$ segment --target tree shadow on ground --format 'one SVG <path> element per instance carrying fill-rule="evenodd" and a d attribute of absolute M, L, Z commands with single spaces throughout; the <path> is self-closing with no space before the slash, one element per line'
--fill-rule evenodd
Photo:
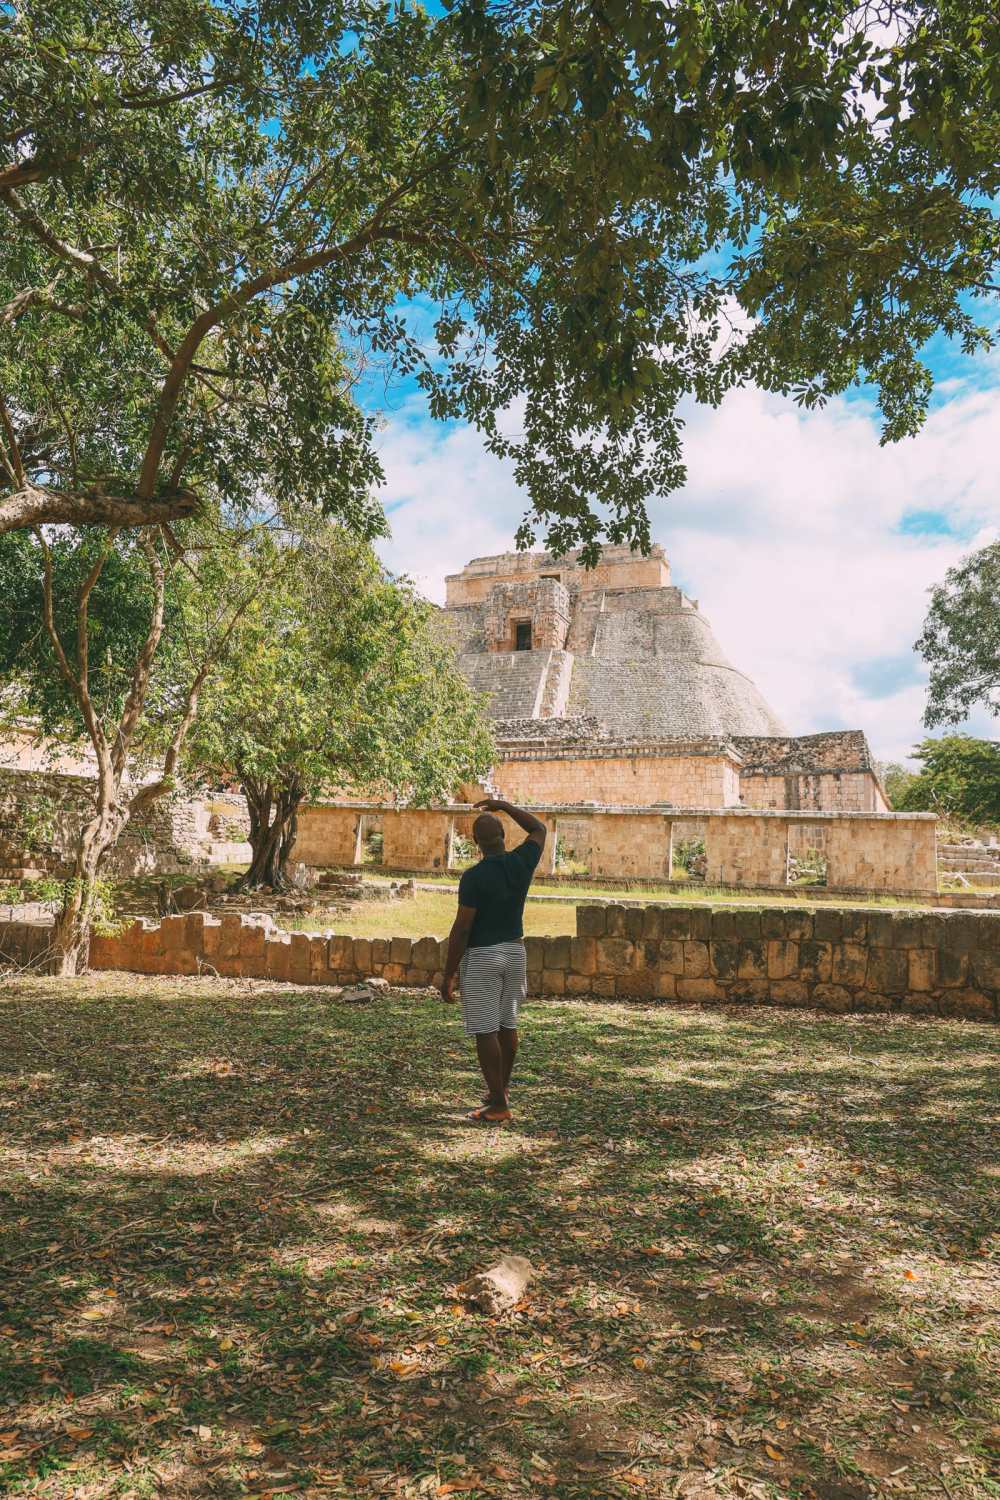
<path fill-rule="evenodd" d="M 0 1475 L 15 1494 L 357 1494 L 803 1496 L 925 1495 L 944 1484 L 955 1500 L 982 1495 L 996 1374 L 988 1360 L 998 1285 L 985 1252 L 997 1223 L 995 1029 L 962 1023 L 767 1011 L 540 1004 L 529 1015 L 515 1089 L 516 1125 L 504 1131 L 472 1129 L 462 1118 L 479 1085 L 453 1011 L 413 996 L 352 1009 L 319 992 L 240 982 L 129 980 L 114 975 L 62 987 L 39 980 L 0 990 L 0 1020 L 8 1040 L 0 1091 L 5 1232 L 0 1241 Z M 463 1277 L 508 1249 L 527 1255 L 539 1273 L 521 1309 L 494 1322 L 463 1311 L 452 1290 Z"/>

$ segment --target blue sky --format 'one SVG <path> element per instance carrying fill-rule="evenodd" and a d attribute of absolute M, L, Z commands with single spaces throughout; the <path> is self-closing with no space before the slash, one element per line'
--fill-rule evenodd
<path fill-rule="evenodd" d="M 966 552 L 1000 535 L 1000 483 L 995 476 L 1000 442 L 1000 352 L 970 358 L 942 338 L 927 350 L 938 383 L 929 420 L 918 438 L 881 449 L 872 395 L 863 390 L 811 414 L 754 388 L 733 393 L 718 411 L 692 406 L 685 411 L 688 484 L 651 508 L 652 535 L 668 552 L 675 582 L 698 599 L 734 665 L 754 678 L 792 732 L 863 728 L 879 758 L 903 759 L 921 736 L 926 673 L 912 648 L 925 613 L 927 590 Z M 388 480 L 382 496 L 394 535 L 381 549 L 387 564 L 414 577 L 428 597 L 443 602 L 445 574 L 460 569 L 470 557 L 508 549 L 527 504 L 506 467 L 487 455 L 472 428 L 432 422 L 412 384 L 389 389 L 370 376 L 362 398 L 385 415 L 379 444 Z M 996 722 L 982 714 L 967 726 L 976 734 L 1000 735 Z M 434 314 L 429 306 L 410 310 L 429 338 Z"/>

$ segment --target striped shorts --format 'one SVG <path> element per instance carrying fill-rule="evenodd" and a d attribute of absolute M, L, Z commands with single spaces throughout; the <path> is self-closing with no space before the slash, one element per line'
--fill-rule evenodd
<path fill-rule="evenodd" d="M 523 941 L 511 941 L 488 946 L 468 948 L 460 962 L 460 986 L 466 1035 L 471 1036 L 516 1028 L 520 1001 L 526 996 L 526 956 Z"/>

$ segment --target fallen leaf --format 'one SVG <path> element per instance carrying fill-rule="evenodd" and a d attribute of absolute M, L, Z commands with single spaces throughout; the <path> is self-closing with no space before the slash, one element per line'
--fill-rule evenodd
<path fill-rule="evenodd" d="M 690 1349 L 698 1351 L 702 1349 L 703 1345 L 701 1340 L 695 1338 L 688 1341 L 687 1345 Z"/>
<path fill-rule="evenodd" d="M 632 1359 L 632 1364 L 634 1368 L 641 1371 L 648 1368 L 648 1362 L 643 1356 L 637 1356 Z"/>
<path fill-rule="evenodd" d="M 769 1443 L 764 1443 L 764 1448 L 767 1455 L 772 1461 L 779 1462 L 783 1460 L 784 1456 L 781 1450 Z"/>

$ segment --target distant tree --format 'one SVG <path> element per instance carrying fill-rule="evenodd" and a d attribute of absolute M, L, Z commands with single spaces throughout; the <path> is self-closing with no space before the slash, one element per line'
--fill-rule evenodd
<path fill-rule="evenodd" d="M 7 713 L 32 719 L 47 739 L 73 745 L 89 741 L 97 766 L 90 810 L 80 829 L 52 941 L 59 974 L 75 974 L 85 958 L 91 924 L 101 901 L 102 870 L 128 823 L 176 787 L 182 745 L 196 717 L 205 682 L 228 650 L 235 625 L 255 595 L 268 584 L 272 552 L 261 552 L 267 528 L 229 527 L 203 511 L 196 521 L 181 522 L 169 545 L 152 527 L 133 532 L 94 527 L 58 529 L 54 534 L 15 532 L 0 538 L 0 595 L 7 605 L 0 613 L 0 681 Z M 164 635 L 172 645 L 170 683 L 159 696 L 158 739 L 149 741 L 145 712 L 150 693 L 156 691 L 157 652 Z M 146 737 L 148 752 L 141 766 L 135 753 Z"/>
<path fill-rule="evenodd" d="M 947 572 L 944 582 L 932 590 L 930 606 L 916 647 L 930 667 L 928 701 L 923 721 L 930 727 L 963 722 L 975 707 L 985 706 L 993 716 L 1000 715 L 1000 542 L 984 547 Z"/>
<path fill-rule="evenodd" d="M 0 531 L 55 522 L 116 527 L 172 522 L 208 499 L 252 508 L 258 493 L 294 494 L 349 522 L 379 476 L 371 423 L 348 398 L 363 359 L 417 379 L 433 416 L 473 423 L 490 451 L 508 460 L 529 501 L 522 541 L 540 524 L 552 546 L 648 540 L 647 502 L 683 483 L 680 406 L 688 398 L 711 403 L 747 379 L 811 406 L 863 379 L 877 385 L 888 440 L 917 430 L 932 382 L 919 350 L 939 330 L 973 350 L 990 343 L 989 322 L 969 309 L 997 292 L 1000 111 L 997 8 L 912 0 L 882 8 L 835 0 L 749 6 L 741 0 L 450 0 L 440 15 L 376 0 L 245 0 L 26 0 L 0 10 Z M 433 338 L 406 308 L 433 308 Z"/>
<path fill-rule="evenodd" d="M 906 811 L 927 810 L 958 817 L 971 822 L 995 822 L 1000 820 L 1000 743 L 976 739 L 962 734 L 935 739 L 925 739 L 914 751 L 915 758 L 922 763 L 922 770 L 910 783 L 897 806 Z"/>
<path fill-rule="evenodd" d="M 880 763 L 877 769 L 890 806 L 894 809 L 900 809 L 910 784 L 916 779 L 916 773 L 906 768 L 903 764 L 895 762 Z"/>
<path fill-rule="evenodd" d="M 433 609 L 404 582 L 385 575 L 371 550 L 336 527 L 309 528 L 295 545 L 292 564 L 287 562 L 288 543 L 272 542 L 273 556 L 263 564 L 274 581 L 258 593 L 235 627 L 227 660 L 206 686 L 184 753 L 188 774 L 212 781 L 238 780 L 247 800 L 253 856 L 245 885 L 283 887 L 295 842 L 298 810 L 304 799 L 337 790 L 358 796 L 380 795 L 419 805 L 449 796 L 462 782 L 481 778 L 492 764 L 493 748 L 481 702 L 464 681 Z M 181 660 L 181 683 L 191 668 Z"/>

